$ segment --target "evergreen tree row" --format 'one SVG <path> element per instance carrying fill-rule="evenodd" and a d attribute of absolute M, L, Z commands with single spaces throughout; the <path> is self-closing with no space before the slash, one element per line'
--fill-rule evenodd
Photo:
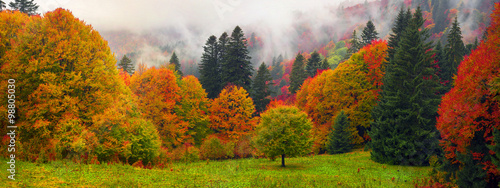
<path fill-rule="evenodd" d="M 243 87 L 245 90 L 250 91 L 252 82 L 251 77 L 253 70 L 250 60 L 249 52 L 247 48 L 247 41 L 242 30 L 239 26 L 236 26 L 230 37 L 229 37 L 225 31 L 218 39 L 213 35 L 208 38 L 205 44 L 203 53 L 201 58 L 200 71 L 200 81 L 207 92 L 209 98 L 216 98 L 224 86 L 230 83 Z"/>

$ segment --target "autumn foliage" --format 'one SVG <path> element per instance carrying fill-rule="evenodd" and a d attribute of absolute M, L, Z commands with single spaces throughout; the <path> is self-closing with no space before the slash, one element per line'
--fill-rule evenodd
<path fill-rule="evenodd" d="M 163 146 L 168 147 L 180 146 L 187 137 L 186 133 L 188 129 L 187 123 L 181 121 L 178 116 L 174 114 L 174 108 L 181 98 L 179 94 L 180 88 L 177 83 L 175 74 L 172 70 L 165 68 L 158 68 L 152 67 L 142 74 L 134 74 L 131 79 L 130 87 L 132 91 L 138 98 L 138 105 L 142 111 L 143 115 L 155 125 L 160 134 Z"/>
<path fill-rule="evenodd" d="M 366 132 L 370 125 L 371 117 L 370 113 L 372 108 L 376 103 L 378 92 L 382 84 L 387 46 L 385 41 L 379 40 L 373 42 L 352 55 L 350 59 L 345 62 L 340 64 L 335 70 L 327 70 L 311 79 L 307 79 L 302 85 L 296 96 L 296 105 L 301 109 L 307 113 L 314 123 L 315 141 L 314 147 L 316 152 L 324 150 L 324 145 L 328 134 L 331 130 L 331 126 L 337 114 L 343 109 L 348 114 L 352 125 L 348 129 L 353 144 L 361 144 L 369 139 Z"/>
<path fill-rule="evenodd" d="M 16 79 L 16 124 L 19 128 L 18 131 L 16 156 L 29 160 L 42 162 L 64 158 L 71 158 L 86 162 L 93 160 L 118 160 L 132 162 L 139 160 L 147 162 L 158 156 L 159 144 L 158 134 L 152 125 L 143 119 L 138 111 L 130 91 L 120 78 L 115 65 L 116 61 L 105 40 L 90 26 L 74 17 L 68 10 L 58 9 L 46 13 L 43 17 L 37 16 L 28 17 L 16 12 L 4 11 L 0 12 L 0 27 L 7 33 L 2 32 L 2 51 L 0 77 L 2 90 L 6 91 L 7 79 Z M 7 106 L 4 100 L 1 106 Z M 0 94 L 3 99 L 5 92 Z M 0 111 L 5 112 L 4 107 Z"/>
<path fill-rule="evenodd" d="M 214 99 L 209 109 L 211 113 L 210 118 L 211 123 L 210 128 L 215 131 L 218 138 L 225 142 L 239 140 L 243 136 L 249 134 L 253 129 L 257 121 L 252 116 L 255 110 L 252 99 L 248 97 L 247 91 L 241 87 L 233 85 L 227 85 L 221 92 L 218 98 Z"/>
<path fill-rule="evenodd" d="M 460 170 L 466 164 L 460 160 L 460 156 L 465 155 L 472 155 L 474 160 L 474 165 L 478 165 L 487 172 L 487 181 L 498 180 L 500 172 L 496 166 L 491 161 L 490 156 L 495 152 L 481 152 L 472 146 L 485 145 L 493 145 L 498 144 L 498 140 L 493 140 L 493 131 L 500 128 L 500 117 L 499 100 L 495 97 L 499 94 L 498 85 L 494 82 L 500 78 L 500 4 L 496 3 L 492 16 L 491 25 L 488 29 L 488 39 L 482 42 L 476 50 L 475 50 L 460 63 L 456 77 L 454 86 L 443 98 L 438 110 L 439 116 L 436 127 L 440 131 L 442 139 L 441 144 L 444 150 L 446 158 L 453 164 L 460 164 Z"/>

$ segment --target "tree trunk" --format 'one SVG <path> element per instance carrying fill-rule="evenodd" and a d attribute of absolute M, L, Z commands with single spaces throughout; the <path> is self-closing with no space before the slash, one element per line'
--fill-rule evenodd
<path fill-rule="evenodd" d="M 285 167 L 285 154 L 282 154 L 282 167 Z"/>

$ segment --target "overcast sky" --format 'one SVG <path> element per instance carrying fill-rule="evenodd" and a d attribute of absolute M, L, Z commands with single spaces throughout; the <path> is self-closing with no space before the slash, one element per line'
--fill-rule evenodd
<path fill-rule="evenodd" d="M 61 7 L 71 10 L 75 16 L 94 26 L 97 30 L 104 29 L 130 29 L 138 31 L 146 29 L 167 27 L 171 25 L 176 25 L 180 23 L 215 28 L 227 25 L 234 25 L 244 23 L 259 22 L 265 19 L 268 22 L 285 22 L 289 21 L 293 12 L 299 11 L 306 12 L 310 10 L 320 9 L 326 6 L 336 5 L 346 0 L 238 0 L 145 0 L 145 1 L 133 0 L 34 0 L 39 6 L 39 12 L 43 13 Z M 351 0 L 350 3 L 356 2 L 363 2 L 363 0 Z M 6 0 L 7 4 L 13 0 Z"/>

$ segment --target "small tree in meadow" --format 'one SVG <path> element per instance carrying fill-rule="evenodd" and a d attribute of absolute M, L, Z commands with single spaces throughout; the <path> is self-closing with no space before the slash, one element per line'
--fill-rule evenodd
<path fill-rule="evenodd" d="M 350 142 L 348 128 L 350 123 L 346 115 L 343 110 L 342 110 L 335 120 L 334 126 L 332 131 L 329 135 L 326 149 L 327 148 L 328 153 L 332 154 L 336 154 L 349 152 L 352 148 L 353 146 Z"/>
<path fill-rule="evenodd" d="M 310 151 L 312 145 L 311 134 L 312 122 L 308 119 L 307 114 L 301 111 L 297 107 L 289 106 L 277 106 L 279 107 L 269 109 L 265 113 L 261 114 L 261 121 L 257 128 L 257 135 L 254 139 L 257 148 L 269 158 L 274 158 L 281 155 L 282 159 L 282 167 L 285 167 L 285 158 L 286 156 L 290 157 L 299 156 L 306 154 Z"/>

